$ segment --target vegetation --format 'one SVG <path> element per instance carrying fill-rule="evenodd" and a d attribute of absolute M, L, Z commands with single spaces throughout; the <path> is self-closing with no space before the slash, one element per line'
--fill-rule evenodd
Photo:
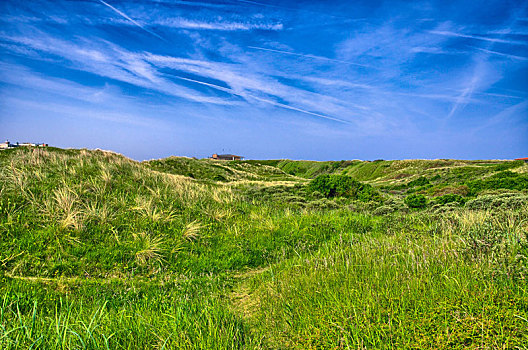
<path fill-rule="evenodd" d="M 379 194 L 368 184 L 364 184 L 356 180 L 349 176 L 343 175 L 319 175 L 309 183 L 309 189 L 313 192 L 317 191 L 327 198 L 336 197 L 344 197 L 358 199 L 362 201 L 379 200 L 380 198 Z"/>
<path fill-rule="evenodd" d="M 139 163 L 112 152 L 31 148 L 0 151 L 0 349 L 252 349 L 436 348 L 525 348 L 528 341 L 528 195 L 526 184 L 528 166 L 520 162 L 439 160 L 310 162 L 304 161 L 214 161 L 174 157 Z"/>
<path fill-rule="evenodd" d="M 412 195 L 407 196 L 404 201 L 407 206 L 411 208 L 424 208 L 427 204 L 427 198 L 422 194 L 410 194 Z"/>
<path fill-rule="evenodd" d="M 516 173 L 509 171 L 502 171 L 486 178 L 470 181 L 468 183 L 471 193 L 476 193 L 480 192 L 484 190 L 503 189 L 514 190 L 523 190 L 528 189 L 528 174 L 522 174 Z"/>

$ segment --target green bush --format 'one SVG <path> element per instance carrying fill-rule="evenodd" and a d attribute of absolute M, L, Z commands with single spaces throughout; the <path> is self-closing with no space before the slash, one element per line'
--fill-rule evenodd
<path fill-rule="evenodd" d="M 319 175 L 309 183 L 308 188 L 311 193 L 320 192 L 325 198 L 340 197 L 345 197 L 354 199 L 358 199 L 362 201 L 377 201 L 381 200 L 381 197 L 377 191 L 368 184 L 364 184 L 356 180 L 349 176 L 343 175 L 330 175 L 327 174 L 323 175 Z"/>
<path fill-rule="evenodd" d="M 443 204 L 435 204 L 431 206 L 430 211 L 435 212 L 433 213 L 438 214 L 450 212 L 454 211 L 460 207 L 460 204 L 456 202 L 449 202 L 451 203 Z"/>
<path fill-rule="evenodd" d="M 430 181 L 425 177 L 418 177 L 417 179 L 413 180 L 408 183 L 408 187 L 422 186 L 430 184 Z"/>
<path fill-rule="evenodd" d="M 411 194 L 405 198 L 404 202 L 408 207 L 413 208 L 424 208 L 427 204 L 427 199 L 424 195 L 420 194 Z"/>
<path fill-rule="evenodd" d="M 465 205 L 466 208 L 473 209 L 518 209 L 524 206 L 528 205 L 528 195 L 505 193 L 507 194 L 493 195 L 483 195 L 476 198 L 477 199 L 469 200 Z"/>
<path fill-rule="evenodd" d="M 373 211 L 372 212 L 373 215 L 379 216 L 391 214 L 391 213 L 405 211 L 405 208 L 400 204 L 401 205 L 395 204 L 388 204 L 380 206 Z"/>
<path fill-rule="evenodd" d="M 453 203 L 464 204 L 465 202 L 465 198 L 460 195 L 456 194 L 447 194 L 435 198 L 435 202 L 443 205 L 449 203 Z"/>
<path fill-rule="evenodd" d="M 521 190 L 528 189 L 528 174 L 522 174 L 516 173 L 509 171 L 503 171 L 498 173 L 487 178 L 466 182 L 470 190 L 470 193 L 474 195 L 484 190 L 493 189 L 498 189 Z"/>
<path fill-rule="evenodd" d="M 311 201 L 306 204 L 306 208 L 309 209 L 313 210 L 324 209 L 336 209 L 340 206 L 337 203 L 331 200 L 324 198 L 313 201 Z"/>
<path fill-rule="evenodd" d="M 517 161 L 513 161 L 505 162 L 495 166 L 494 169 L 494 170 L 498 171 L 502 171 L 511 169 L 516 168 L 522 166 L 524 162 L 521 160 L 515 160 Z"/>

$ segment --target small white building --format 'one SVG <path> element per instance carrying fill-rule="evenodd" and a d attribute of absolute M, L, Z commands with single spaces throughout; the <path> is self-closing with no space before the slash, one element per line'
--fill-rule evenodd
<path fill-rule="evenodd" d="M 19 147 L 46 147 L 49 145 L 45 143 L 32 143 L 28 142 L 18 143 L 18 142 L 15 144 L 8 142 L 10 141 L 6 141 L 2 143 L 0 143 L 0 149 L 5 149 Z"/>
<path fill-rule="evenodd" d="M 15 146 L 13 145 L 8 141 L 4 141 L 6 142 L 0 143 L 0 149 L 5 149 L 10 148 Z"/>

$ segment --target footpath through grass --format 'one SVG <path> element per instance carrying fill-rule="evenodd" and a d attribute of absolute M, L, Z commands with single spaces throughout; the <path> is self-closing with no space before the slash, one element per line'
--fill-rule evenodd
<path fill-rule="evenodd" d="M 206 169 L 216 163 L 203 165 L 177 160 L 199 175 L 183 176 L 167 170 L 172 162 L 138 163 L 111 152 L 49 149 L 18 149 L 0 152 L 0 349 L 235 349 L 446 348 L 525 348 L 528 343 L 528 212 L 522 188 L 503 193 L 480 192 L 462 203 L 430 204 L 424 209 L 406 208 L 399 193 L 369 191 L 371 202 L 355 198 L 320 198 L 304 180 L 270 169 L 279 162 L 262 165 L 220 164 L 219 173 L 208 177 Z M 497 181 L 478 177 L 468 181 Z M 493 168 L 495 173 L 511 170 Z"/>

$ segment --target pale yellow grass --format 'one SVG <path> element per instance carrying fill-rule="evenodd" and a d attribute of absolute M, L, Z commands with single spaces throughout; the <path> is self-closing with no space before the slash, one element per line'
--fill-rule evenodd
<path fill-rule="evenodd" d="M 188 241 L 194 241 L 199 238 L 200 234 L 200 231 L 203 227 L 201 223 L 199 221 L 195 220 L 187 224 L 182 231 L 182 238 L 183 238 Z"/>
<path fill-rule="evenodd" d="M 151 234 L 143 232 L 132 235 L 134 239 L 140 244 L 140 250 L 136 252 L 136 259 L 140 265 L 145 265 L 148 263 L 159 262 L 163 261 L 163 253 L 164 251 L 163 246 L 165 242 L 162 236 L 154 236 Z"/>

